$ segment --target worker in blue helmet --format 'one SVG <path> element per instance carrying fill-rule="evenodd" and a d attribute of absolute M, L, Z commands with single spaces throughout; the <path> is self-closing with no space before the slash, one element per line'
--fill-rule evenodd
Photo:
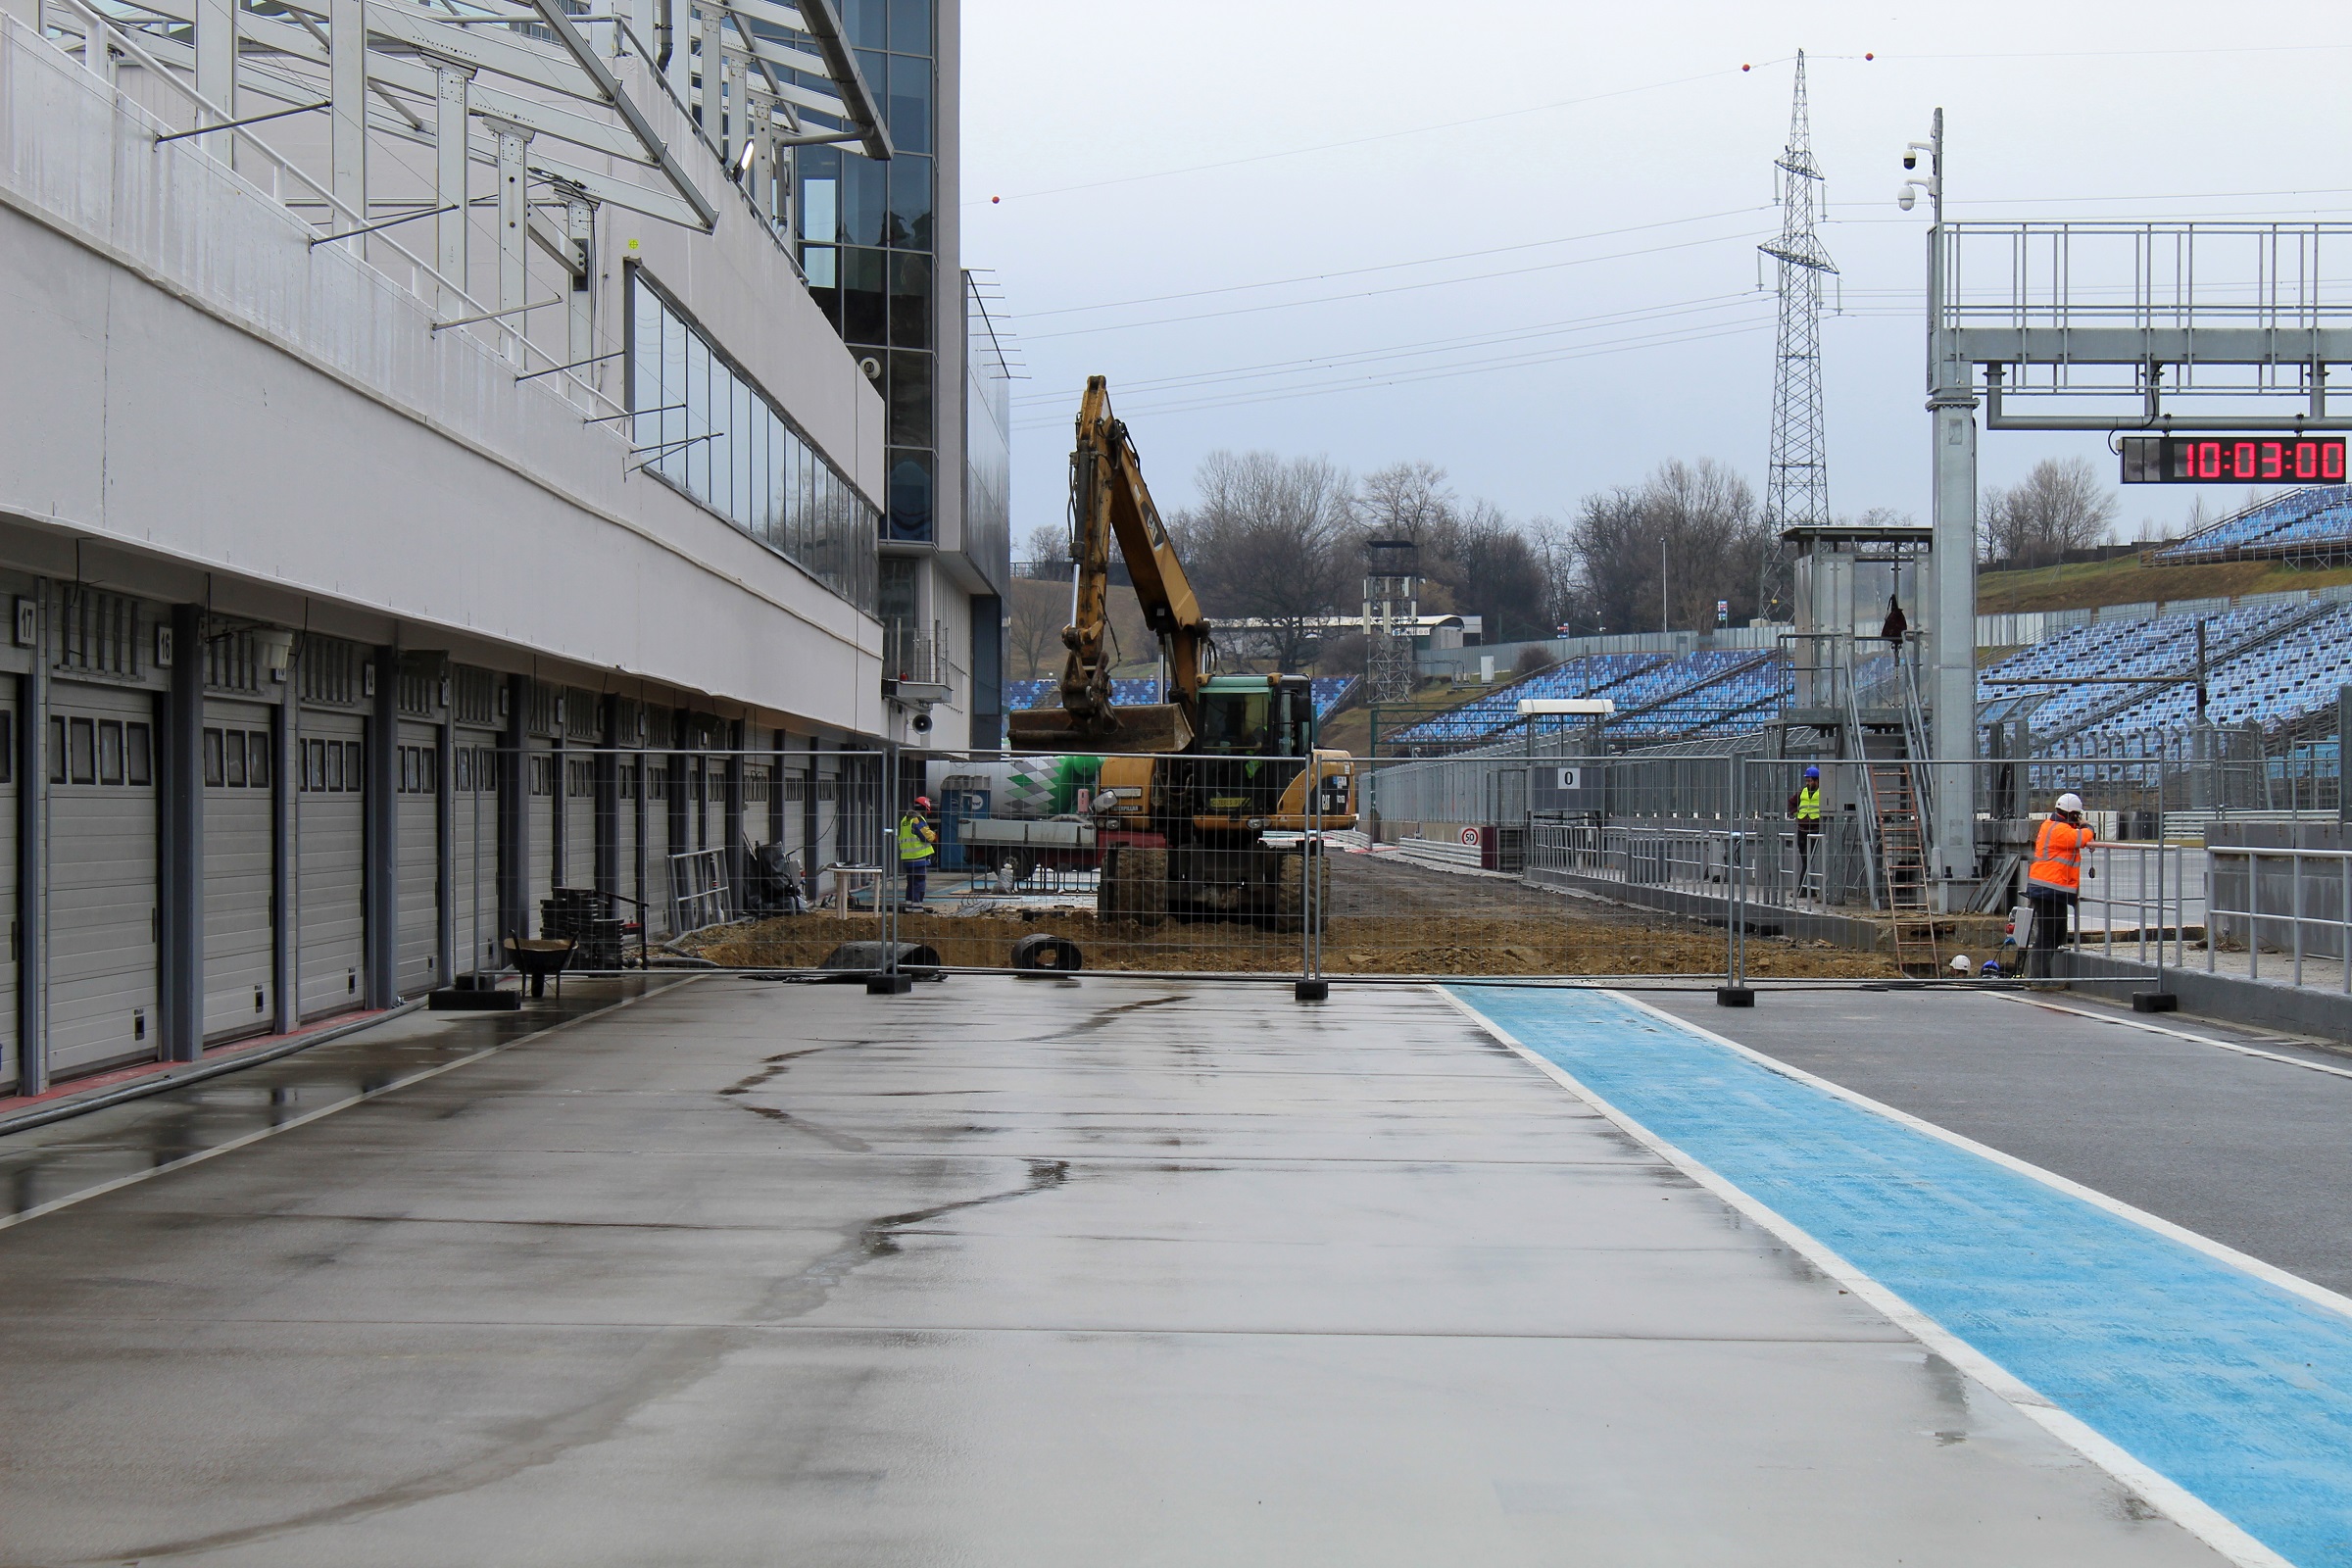
<path fill-rule="evenodd" d="M 1807 874 L 1812 842 L 1821 830 L 1823 806 L 1819 766 L 1807 765 L 1804 769 L 1799 790 L 1788 798 L 1787 810 L 1795 823 L 1795 839 L 1798 866 L 1797 886 L 1801 893 Z"/>

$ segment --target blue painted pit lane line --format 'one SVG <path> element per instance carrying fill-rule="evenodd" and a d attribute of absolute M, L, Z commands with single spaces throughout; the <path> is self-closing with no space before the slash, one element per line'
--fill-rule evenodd
<path fill-rule="evenodd" d="M 1464 985 L 1446 994 L 1508 1044 L 1539 1060 L 1665 1155 L 1773 1228 L 1926 1340 L 2136 1489 L 2235 1562 L 2352 1566 L 2352 1301 L 2089 1191 L 1610 993 Z"/>

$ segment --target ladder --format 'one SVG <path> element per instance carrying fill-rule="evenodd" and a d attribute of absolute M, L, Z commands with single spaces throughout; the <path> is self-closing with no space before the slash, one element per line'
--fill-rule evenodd
<path fill-rule="evenodd" d="M 1929 895 L 1927 851 L 1912 767 L 1901 758 L 1870 758 L 1863 763 L 1874 819 L 1886 908 L 1890 916 L 1896 963 L 1906 974 L 1934 976 L 1940 963 Z"/>

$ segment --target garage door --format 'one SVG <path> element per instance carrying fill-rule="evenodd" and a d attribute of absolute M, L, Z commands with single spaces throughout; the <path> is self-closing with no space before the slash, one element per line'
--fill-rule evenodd
<path fill-rule="evenodd" d="M 563 806 L 564 825 L 564 846 L 558 883 L 566 888 L 584 889 L 594 887 L 595 858 L 595 760 L 590 757 L 569 753 L 564 758 L 564 795 Z"/>
<path fill-rule="evenodd" d="M 459 729 L 454 764 L 453 791 L 454 878 L 452 891 L 456 963 L 461 973 L 500 966 L 495 942 L 497 931 L 497 822 L 498 736 L 492 731 Z"/>
<path fill-rule="evenodd" d="M 0 901 L 14 929 L 17 892 L 17 834 L 15 830 L 18 796 L 16 782 L 17 721 L 14 696 L 0 702 Z M 16 1074 L 18 1028 L 17 1003 L 19 967 L 15 956 L 16 942 L 0 944 L 0 1089 L 12 1085 Z"/>
<path fill-rule="evenodd" d="M 270 1030 L 274 1016 L 274 853 L 272 769 L 274 710 L 268 706 L 207 699 L 202 739 L 204 784 L 203 905 L 204 932 L 204 1038 L 210 1042 Z"/>
<path fill-rule="evenodd" d="M 63 1076 L 155 1056 L 161 1039 L 157 1021 L 158 977 L 157 796 L 155 787 L 153 699 L 147 692 L 59 682 L 52 688 L 49 935 L 51 1071 Z"/>
<path fill-rule="evenodd" d="M 651 931 L 657 936 L 668 933 L 668 858 L 673 838 L 672 804 L 680 785 L 665 754 L 649 754 L 645 760 L 647 795 L 644 817 L 647 837 L 645 897 Z"/>
<path fill-rule="evenodd" d="M 300 1016 L 309 1018 L 361 1006 L 365 1000 L 365 720 L 357 714 L 304 710 L 299 719 L 298 752 L 302 766 L 297 793 L 298 956 Z"/>
<path fill-rule="evenodd" d="M 398 729 L 396 875 L 398 915 L 396 988 L 403 997 L 419 996 L 445 983 L 438 971 L 438 817 L 441 755 L 439 726 L 402 721 Z"/>
<path fill-rule="evenodd" d="M 560 793 L 560 758 L 550 751 L 533 750 L 526 757 L 527 797 L 525 804 L 527 842 L 527 872 L 523 893 L 525 935 L 538 933 L 542 901 L 547 899 L 554 880 L 554 845 L 556 817 L 562 804 Z"/>
<path fill-rule="evenodd" d="M 638 884 L 640 872 L 638 824 L 642 771 L 641 758 L 625 755 L 616 760 L 616 809 L 613 827 L 615 844 L 613 891 L 632 901 L 642 897 Z M 634 904 L 623 906 L 625 917 L 635 919 Z"/>

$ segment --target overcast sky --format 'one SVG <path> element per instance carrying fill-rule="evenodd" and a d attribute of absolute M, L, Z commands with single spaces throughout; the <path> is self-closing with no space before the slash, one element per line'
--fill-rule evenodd
<path fill-rule="evenodd" d="M 1976 2 L 1965 6 L 1545 3 L 1288 0 L 1176 5 L 968 0 L 964 9 L 964 263 L 999 278 L 1031 379 L 1015 385 L 1015 539 L 1062 514 L 1069 423 L 1087 373 L 1105 373 L 1164 509 L 1188 503 L 1198 461 L 1218 448 L 1324 456 L 1356 470 L 1421 458 L 1518 515 L 1567 514 L 1587 492 L 1636 480 L 1662 459 L 1715 457 L 1762 486 L 1770 418 L 1773 302 L 1753 247 L 1774 231 L 1772 162 L 1787 136 L 1793 53 L 1807 51 L 1816 158 L 1827 177 L 1825 242 L 1841 272 L 1843 310 L 1824 319 L 1832 509 L 1842 515 L 1880 505 L 1924 517 L 1928 471 L 1921 314 L 1925 215 L 1896 210 L 1902 147 L 1946 109 L 1949 214 L 1956 219 L 2352 217 L 2352 5 Z M 2113 473 L 2103 438 L 2001 433 L 1983 440 L 1984 482 L 2010 482 L 2043 455 L 2081 453 Z M 2120 530 L 2178 521 L 2195 487 L 2133 487 Z"/>

